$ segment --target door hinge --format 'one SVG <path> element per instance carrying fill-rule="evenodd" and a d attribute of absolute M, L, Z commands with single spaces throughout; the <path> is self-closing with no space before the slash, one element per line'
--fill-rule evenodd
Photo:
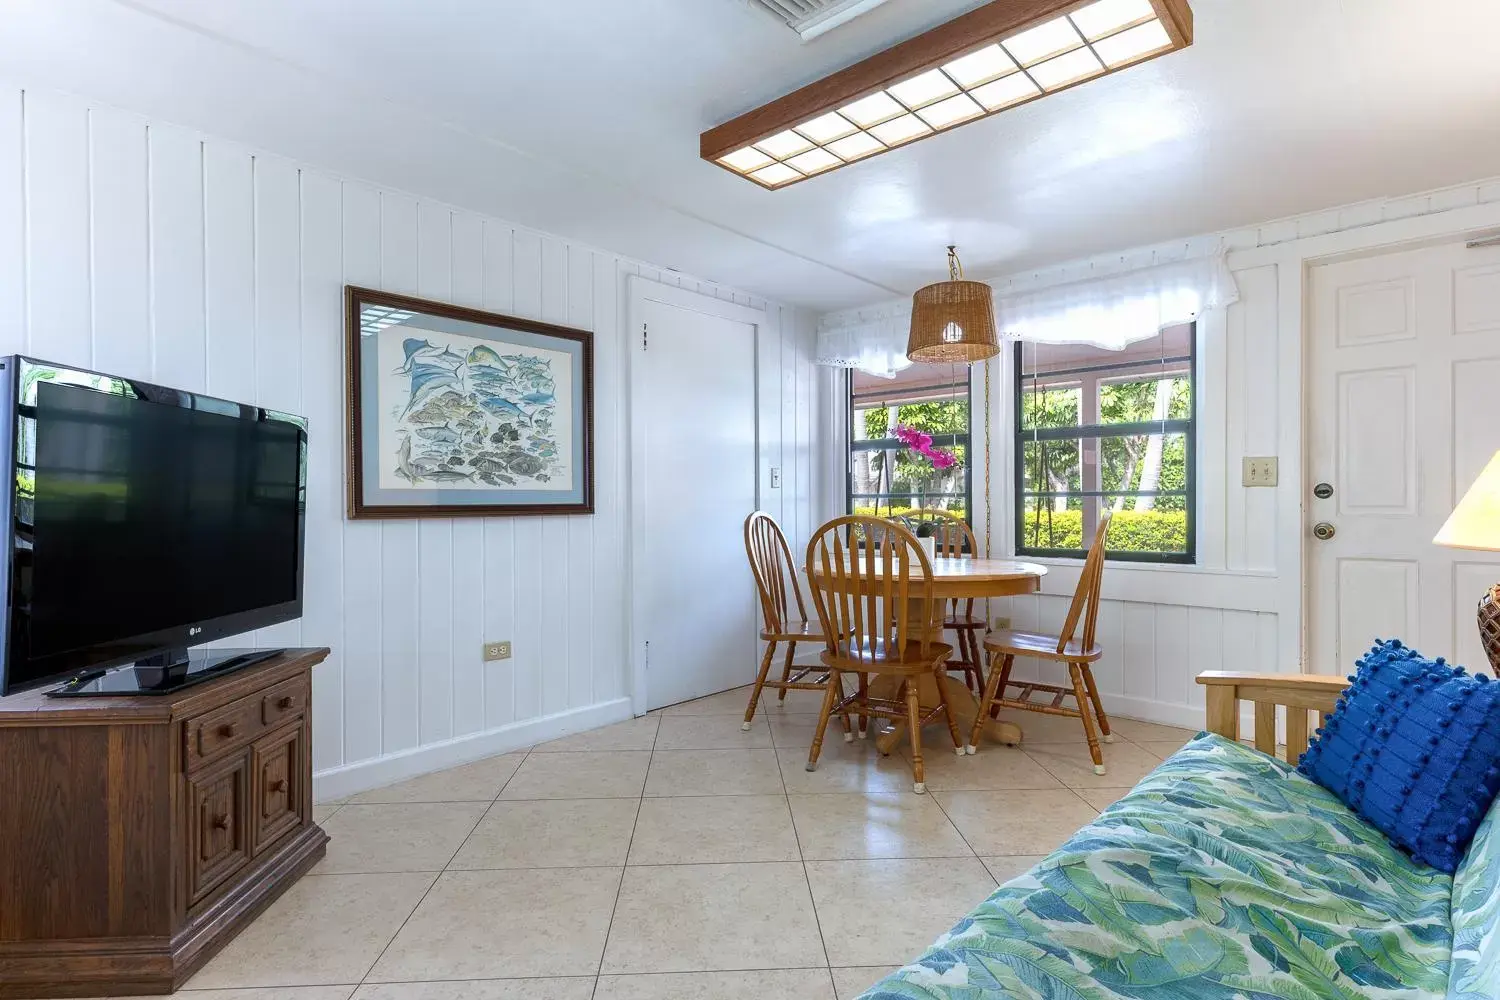
<path fill-rule="evenodd" d="M 648 325 L 643 323 L 642 332 L 642 347 L 643 351 L 648 350 Z"/>

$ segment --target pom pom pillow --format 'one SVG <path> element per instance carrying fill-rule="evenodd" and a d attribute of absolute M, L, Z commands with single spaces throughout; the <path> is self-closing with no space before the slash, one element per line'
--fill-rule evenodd
<path fill-rule="evenodd" d="M 1427 658 L 1394 640 L 1376 644 L 1359 663 L 1350 685 L 1300 761 L 1298 770 L 1330 790 L 1354 811 L 1418 861 L 1452 874 L 1500 787 L 1500 683 Z"/>

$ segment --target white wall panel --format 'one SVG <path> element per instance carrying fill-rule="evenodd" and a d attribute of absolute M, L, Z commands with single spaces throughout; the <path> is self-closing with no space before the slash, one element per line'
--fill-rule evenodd
<path fill-rule="evenodd" d="M 662 275 L 637 263 L 394 191 L 387 191 L 68 97 L 0 91 L 0 350 L 20 351 L 301 414 L 309 420 L 308 508 L 303 619 L 224 642 L 328 645 L 334 653 L 314 674 L 314 765 L 317 770 L 351 766 L 618 699 L 626 694 L 626 356 L 621 284 L 628 274 Z M 595 514 L 591 516 L 354 522 L 345 519 L 343 288 L 345 283 L 412 294 L 589 329 L 595 333 Z M 811 440 L 810 316 L 668 272 L 670 283 L 769 310 L 763 382 L 776 391 L 763 408 L 776 425 L 768 462 L 783 468 L 781 516 L 799 538 L 808 531 Z M 483 663 L 483 642 L 507 639 L 515 646 L 512 660 Z"/>

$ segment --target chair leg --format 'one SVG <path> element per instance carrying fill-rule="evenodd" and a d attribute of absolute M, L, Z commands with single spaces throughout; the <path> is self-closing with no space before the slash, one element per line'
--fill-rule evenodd
<path fill-rule="evenodd" d="M 1069 663 L 1068 667 L 1076 700 L 1085 732 L 1094 766 L 1094 774 L 1104 775 L 1106 771 L 1101 748 L 1090 708 L 1089 701 L 1083 678 L 1083 671 L 1078 663 Z"/>
<path fill-rule="evenodd" d="M 844 742 L 849 743 L 854 739 L 849 713 L 847 709 L 840 717 L 842 722 Z M 842 685 L 842 675 L 840 674 L 837 679 L 830 675 L 829 682 L 830 686 L 834 686 L 838 701 L 842 701 L 845 695 Z"/>
<path fill-rule="evenodd" d="M 1085 683 L 1101 733 L 1101 740 L 1106 743 L 1113 743 L 1114 739 L 1107 716 L 1103 708 L 1096 684 L 1092 674 L 1091 665 L 1085 663 L 1080 665 Z"/>
<path fill-rule="evenodd" d="M 977 695 L 982 691 L 984 683 L 983 656 L 978 631 L 972 629 L 967 631 L 971 655 L 971 663 L 970 674 L 972 678 L 971 691 Z"/>
<path fill-rule="evenodd" d="M 793 663 L 796 641 L 790 641 L 786 651 L 782 681 L 782 685 L 779 690 L 778 701 L 784 703 L 787 693 L 786 684 L 790 682 L 793 667 Z"/>
<path fill-rule="evenodd" d="M 859 717 L 858 738 L 862 740 L 867 739 L 869 726 L 868 703 L 868 675 L 861 672 L 858 676 L 858 685 L 859 703 L 862 709 Z"/>
<path fill-rule="evenodd" d="M 955 753 L 959 756 L 965 756 L 966 749 L 950 706 L 946 691 L 946 672 L 940 663 L 934 671 L 937 687 L 940 707 L 954 745 Z"/>
<path fill-rule="evenodd" d="M 992 656 L 989 676 L 979 703 L 967 748 L 967 754 L 975 754 L 985 725 L 989 720 L 990 711 L 1001 685 L 1002 677 L 1008 675 L 1013 657 L 997 653 Z"/>
<path fill-rule="evenodd" d="M 905 695 L 912 754 L 914 781 L 913 789 L 916 794 L 926 793 L 924 767 L 921 743 L 920 708 L 918 697 L 917 685 L 909 678 L 904 683 Z"/>
<path fill-rule="evenodd" d="M 749 731 L 751 727 L 756 709 L 765 684 L 770 666 L 775 654 L 776 642 L 770 641 L 762 660 L 742 726 L 742 730 Z"/>
<path fill-rule="evenodd" d="M 828 683 L 806 766 L 806 771 L 815 771 L 820 753 L 825 733 L 837 696 L 837 692 L 842 690 L 838 670 L 830 670 Z"/>

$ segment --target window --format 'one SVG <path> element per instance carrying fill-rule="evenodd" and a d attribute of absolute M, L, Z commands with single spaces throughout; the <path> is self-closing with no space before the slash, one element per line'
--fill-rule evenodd
<path fill-rule="evenodd" d="M 1083 556 L 1095 533 L 1102 509 L 1114 511 L 1108 546 L 1108 559 L 1187 563 L 1195 559 L 1194 515 L 1195 479 L 1194 326 L 1170 327 L 1154 338 L 1132 344 L 1123 351 L 1109 351 L 1085 345 L 1016 344 L 1016 550 L 1023 555 Z"/>
<path fill-rule="evenodd" d="M 966 366 L 915 364 L 888 380 L 855 370 L 850 374 L 849 513 L 889 517 L 911 509 L 942 508 L 970 518 L 971 504 L 969 371 Z"/>

